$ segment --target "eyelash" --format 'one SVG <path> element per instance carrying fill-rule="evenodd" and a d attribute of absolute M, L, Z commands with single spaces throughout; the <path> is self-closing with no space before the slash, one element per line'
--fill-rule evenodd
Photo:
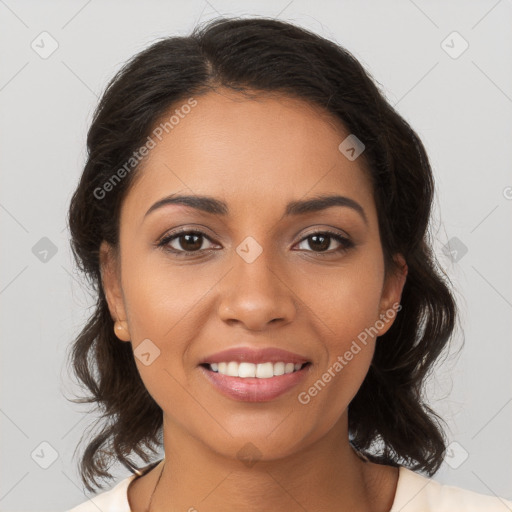
<path fill-rule="evenodd" d="M 175 239 L 178 239 L 185 235 L 199 235 L 211 242 L 210 238 L 203 231 L 183 229 L 170 234 L 161 239 L 156 245 L 164 250 L 172 253 L 178 257 L 192 257 L 205 250 L 190 251 L 178 250 L 171 248 L 168 244 Z M 308 239 L 316 235 L 327 235 L 337 241 L 341 245 L 338 249 L 320 252 L 311 250 L 306 252 L 312 252 L 322 257 L 328 256 L 332 254 L 343 253 L 350 249 L 355 245 L 352 241 L 336 232 L 328 230 L 321 230 L 309 234 L 298 242 L 299 244 Z"/>

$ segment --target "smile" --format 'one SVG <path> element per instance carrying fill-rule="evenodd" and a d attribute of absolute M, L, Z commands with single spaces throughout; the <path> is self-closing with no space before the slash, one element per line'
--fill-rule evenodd
<path fill-rule="evenodd" d="M 212 363 L 208 365 L 210 370 L 230 377 L 251 378 L 266 379 L 286 374 L 292 373 L 301 369 L 304 364 L 289 362 L 275 362 L 277 363 L 267 362 L 257 364 L 246 362 L 239 363 L 235 361 L 228 362 Z"/>
<path fill-rule="evenodd" d="M 224 396 L 236 401 L 247 402 L 266 402 L 274 400 L 297 386 L 307 377 L 311 363 L 287 363 L 281 362 L 273 363 L 269 362 L 256 364 L 252 363 L 231 361 L 218 363 L 202 364 L 199 368 L 213 388 Z"/>

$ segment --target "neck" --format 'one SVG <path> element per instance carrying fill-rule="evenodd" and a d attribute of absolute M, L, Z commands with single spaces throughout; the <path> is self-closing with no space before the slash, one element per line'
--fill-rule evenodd
<path fill-rule="evenodd" d="M 382 480 L 378 465 L 362 461 L 350 446 L 346 429 L 334 428 L 325 436 L 301 450 L 277 460 L 255 456 L 253 460 L 241 460 L 216 453 L 175 425 L 164 419 L 164 436 L 165 466 L 152 500 L 151 511 L 210 511 L 243 510 L 249 512 L 265 510 L 287 510 L 291 511 L 318 510 L 331 510 L 358 512 L 389 511 L 395 493 L 383 493 Z"/>

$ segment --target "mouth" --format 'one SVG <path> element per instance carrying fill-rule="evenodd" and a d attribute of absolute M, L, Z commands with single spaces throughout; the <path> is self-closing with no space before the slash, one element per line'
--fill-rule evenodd
<path fill-rule="evenodd" d="M 243 379 L 248 379 L 252 378 L 261 379 L 268 379 L 283 375 L 294 373 L 302 369 L 306 366 L 312 364 L 308 362 L 304 363 L 283 362 L 285 361 L 275 362 L 266 362 L 257 364 L 248 362 L 227 361 L 218 363 L 204 363 L 200 365 L 207 370 L 216 373 L 230 377 L 237 377 Z"/>
<path fill-rule="evenodd" d="M 198 367 L 212 387 L 224 396 L 236 401 L 253 402 L 267 402 L 275 399 L 289 391 L 307 378 L 312 362 L 299 355 L 279 349 L 270 348 L 257 350 L 248 348 L 234 348 L 210 356 L 202 361 Z"/>

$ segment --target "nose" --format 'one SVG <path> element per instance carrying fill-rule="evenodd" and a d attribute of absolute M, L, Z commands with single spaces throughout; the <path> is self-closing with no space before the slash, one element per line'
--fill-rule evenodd
<path fill-rule="evenodd" d="M 233 260 L 233 267 L 219 284 L 220 290 L 219 316 L 225 322 L 231 324 L 242 324 L 247 330 L 260 331 L 268 329 L 269 324 L 284 325 L 292 321 L 296 313 L 296 302 L 292 291 L 293 287 L 288 273 L 281 270 L 270 262 L 266 255 L 267 251 L 263 251 L 257 259 L 249 263 L 235 253 Z"/>

